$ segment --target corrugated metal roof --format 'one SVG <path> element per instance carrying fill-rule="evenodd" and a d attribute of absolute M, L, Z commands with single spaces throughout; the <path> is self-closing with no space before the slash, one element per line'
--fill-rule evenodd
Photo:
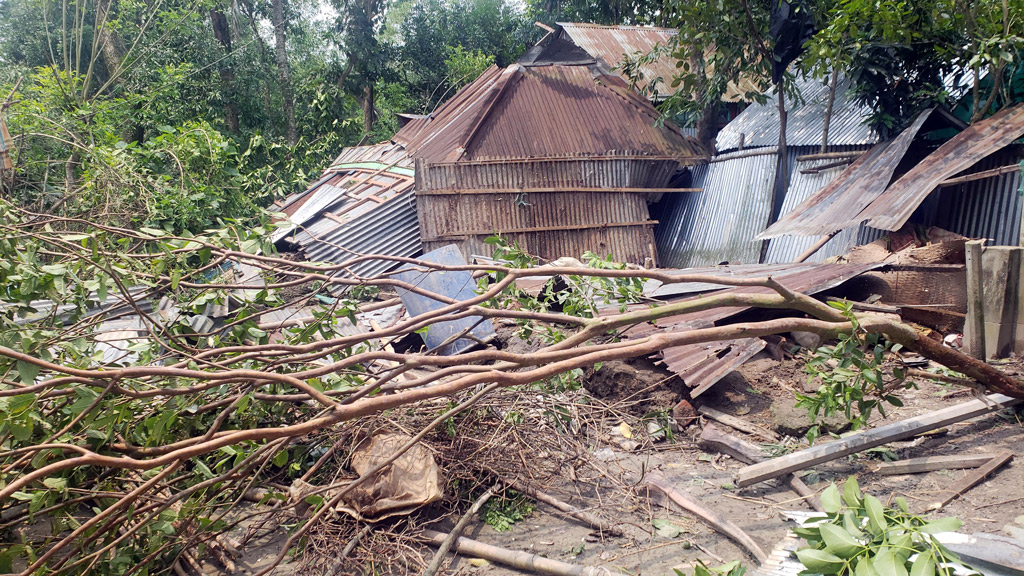
<path fill-rule="evenodd" d="M 579 62 L 589 59 L 601 62 L 606 69 L 629 81 L 620 70 L 626 58 L 649 54 L 659 45 L 669 47 L 656 59 L 639 67 L 641 78 L 637 87 L 655 101 L 661 101 L 676 91 L 670 86 L 678 71 L 675 58 L 670 54 L 676 43 L 677 29 L 619 25 L 608 26 L 589 23 L 557 23 L 558 31 L 548 39 L 547 45 L 528 52 L 521 62 L 533 64 Z M 760 90 L 751 82 L 744 79 L 728 84 L 722 100 L 728 102 L 743 101 L 746 92 Z M 574 46 L 580 50 L 567 49 L 565 45 Z"/>
<path fill-rule="evenodd" d="M 660 220 L 655 232 L 660 261 L 662 266 L 682 268 L 730 263 L 757 263 L 760 253 L 760 243 L 753 239 L 768 221 L 776 164 L 775 148 L 766 149 L 764 154 L 747 155 L 743 153 L 720 156 L 710 163 L 694 167 L 692 186 L 703 190 L 693 193 L 668 195 L 662 201 L 660 213 L 654 216 Z"/>
<path fill-rule="evenodd" d="M 428 119 L 413 119 L 395 135 L 394 141 L 404 146 L 414 158 L 424 158 L 432 162 L 451 162 L 463 160 L 599 156 L 615 151 L 674 158 L 685 163 L 692 163 L 704 157 L 697 141 L 685 136 L 671 123 L 655 126 L 660 115 L 649 102 L 630 91 L 620 78 L 592 73 L 587 66 L 544 66 L 526 67 L 517 64 L 502 70 L 492 66 L 474 82 L 461 90 Z"/>
<path fill-rule="evenodd" d="M 783 235 L 800 235 L 821 236 L 837 230 L 858 227 L 865 219 L 857 215 L 882 194 L 900 162 L 930 114 L 929 110 L 919 115 L 915 122 L 894 140 L 878 144 L 861 156 L 829 184 L 783 215 L 780 219 L 757 237 L 762 238 L 771 238 Z"/>
<path fill-rule="evenodd" d="M 388 143 L 345 149 L 323 176 L 306 190 L 286 199 L 281 208 L 296 228 L 275 233 L 274 242 L 290 237 L 310 260 L 337 263 L 348 262 L 357 254 L 371 254 L 406 257 L 416 256 L 421 249 L 413 189 L 414 181 L 411 159 L 399 145 Z M 350 271 L 359 275 L 379 274 L 397 266 L 394 261 L 374 260 L 355 264 Z"/>
<path fill-rule="evenodd" d="M 717 137 L 717 149 L 724 152 L 743 147 L 777 146 L 780 127 L 777 95 L 773 95 L 763 104 L 753 103 L 720 131 Z M 787 99 L 788 110 L 787 121 L 787 146 L 820 146 L 829 91 L 827 85 L 817 80 L 800 78 L 794 82 L 803 102 L 799 103 Z M 829 132 L 829 145 L 869 145 L 880 141 L 879 135 L 863 123 L 870 114 L 870 109 L 856 102 L 849 82 L 843 81 L 837 85 Z"/>
<path fill-rule="evenodd" d="M 1018 105 L 974 124 L 952 138 L 886 188 L 893 172 L 929 115 L 930 111 L 923 112 L 909 128 L 893 141 L 878 145 L 860 158 L 829 185 L 798 206 L 763 233 L 760 237 L 772 237 L 786 234 L 819 235 L 864 225 L 883 230 L 897 230 L 903 226 L 940 183 L 1010 144 L 1024 134 L 1024 105 Z"/>
<path fill-rule="evenodd" d="M 678 33 L 676 29 L 634 26 L 608 26 L 580 23 L 557 23 L 571 41 L 593 57 L 602 59 L 609 67 L 619 68 L 626 57 L 633 57 L 639 54 L 648 54 L 659 44 L 672 46 Z M 653 84 L 653 90 L 659 98 L 667 97 L 674 91 L 669 87 L 676 73 L 675 59 L 666 53 L 664 56 L 640 68 L 640 72 L 644 80 L 639 84 L 638 88 L 645 90 Z"/>

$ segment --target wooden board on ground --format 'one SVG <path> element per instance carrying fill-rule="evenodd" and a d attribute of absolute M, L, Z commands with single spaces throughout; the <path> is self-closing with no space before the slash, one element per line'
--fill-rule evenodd
<path fill-rule="evenodd" d="M 735 484 L 739 487 L 744 487 L 833 460 L 891 442 L 908 438 L 921 433 L 986 414 L 1016 404 L 1022 400 L 999 394 L 993 394 L 982 399 L 978 399 L 862 432 L 831 442 L 818 445 L 764 462 L 745 467 L 736 473 Z"/>
<path fill-rule="evenodd" d="M 987 476 L 1013 459 L 1013 452 L 1005 451 L 993 456 L 990 461 L 973 472 L 953 486 L 945 495 L 942 500 L 936 502 L 929 506 L 929 511 L 939 510 L 940 509 L 957 497 L 983 481 Z"/>
<path fill-rule="evenodd" d="M 872 472 L 882 475 L 912 474 L 939 470 L 976 468 L 989 462 L 994 454 L 987 454 L 940 456 L 931 456 L 879 464 Z"/>

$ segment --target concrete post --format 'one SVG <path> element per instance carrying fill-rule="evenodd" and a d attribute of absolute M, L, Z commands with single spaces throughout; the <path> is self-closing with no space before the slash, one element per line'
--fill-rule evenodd
<path fill-rule="evenodd" d="M 981 360 L 986 360 L 984 303 L 983 282 L 983 247 L 985 240 L 973 240 L 966 243 L 967 292 L 968 308 L 964 334 L 968 353 Z"/>

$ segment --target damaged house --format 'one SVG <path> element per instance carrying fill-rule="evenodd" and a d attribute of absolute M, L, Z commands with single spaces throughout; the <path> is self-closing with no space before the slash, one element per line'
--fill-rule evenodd
<path fill-rule="evenodd" d="M 311 188 L 284 201 L 279 207 L 297 228 L 279 234 L 275 240 L 295 243 L 311 258 L 344 263 L 356 252 L 408 257 L 454 242 L 468 255 L 491 255 L 483 240 L 498 233 L 518 242 L 522 248 L 545 259 L 590 252 L 637 264 L 657 265 L 658 257 L 649 205 L 667 194 L 689 193 L 670 184 L 680 170 L 706 160 L 702 147 L 670 123 L 658 124 L 659 113 L 617 76 L 606 74 L 591 65 L 514 65 L 502 70 L 493 66 L 429 116 L 411 117 L 390 143 L 346 149 Z M 367 262 L 352 268 L 355 273 L 370 273 Z"/>

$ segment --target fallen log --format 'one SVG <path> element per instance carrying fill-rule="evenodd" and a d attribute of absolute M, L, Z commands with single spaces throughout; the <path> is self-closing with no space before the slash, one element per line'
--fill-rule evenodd
<path fill-rule="evenodd" d="M 698 413 L 710 419 L 749 434 L 763 438 L 771 442 L 776 442 L 780 440 L 780 436 L 773 432 L 764 429 L 743 420 L 706 406 L 702 406 L 698 408 Z"/>
<path fill-rule="evenodd" d="M 726 433 L 710 423 L 703 428 L 698 444 L 702 448 L 728 454 L 737 460 L 746 464 L 754 464 L 765 460 L 759 448 L 742 439 Z M 815 491 L 808 486 L 798 477 L 794 474 L 788 474 L 787 481 L 793 491 L 802 496 L 813 509 L 820 512 L 824 511 Z"/>
<path fill-rule="evenodd" d="M 966 420 L 1017 404 L 1021 400 L 998 394 L 993 394 L 986 397 L 936 411 L 862 432 L 828 443 L 816 445 L 803 450 L 743 468 L 735 475 L 735 484 L 740 488 L 807 468 L 871 448 L 913 436 L 917 434 Z"/>
<path fill-rule="evenodd" d="M 520 481 L 509 482 L 510 487 L 533 499 L 546 504 L 598 531 L 614 536 L 623 536 L 622 531 L 603 519 L 571 505 L 555 497 L 531 487 Z"/>
<path fill-rule="evenodd" d="M 454 544 L 458 553 L 479 558 L 513 567 L 520 570 L 557 576 L 610 576 L 621 575 L 621 573 L 604 567 L 594 567 L 568 563 L 525 552 L 509 550 L 463 537 L 459 537 Z M 424 530 L 423 534 L 431 545 L 438 546 L 445 540 L 448 535 L 444 533 L 432 530 Z"/>
<path fill-rule="evenodd" d="M 676 504 L 694 515 L 720 533 L 728 537 L 739 544 L 760 562 L 764 562 L 768 556 L 753 539 L 734 523 L 724 518 L 673 487 L 665 478 L 655 475 L 649 475 L 646 479 L 646 483 L 649 488 L 654 488 L 661 492 Z"/>
<path fill-rule="evenodd" d="M 976 468 L 987 463 L 993 458 L 993 454 L 979 454 L 971 455 L 935 456 L 916 458 L 901 461 L 882 463 L 876 466 L 873 472 L 882 475 L 912 474 L 939 470 Z"/>
<path fill-rule="evenodd" d="M 940 509 L 957 497 L 981 482 L 989 475 L 999 468 L 1008 463 L 1013 458 L 1013 454 L 1007 450 L 992 457 L 990 461 L 975 471 L 953 486 L 941 500 L 932 504 L 928 508 L 929 511 L 935 511 Z"/>
<path fill-rule="evenodd" d="M 497 486 L 490 488 L 473 503 L 471 507 L 460 519 L 452 530 L 440 544 L 433 558 L 427 568 L 424 572 L 424 576 L 434 576 L 440 568 L 448 552 L 464 530 L 470 521 L 480 510 L 496 491 Z"/>

